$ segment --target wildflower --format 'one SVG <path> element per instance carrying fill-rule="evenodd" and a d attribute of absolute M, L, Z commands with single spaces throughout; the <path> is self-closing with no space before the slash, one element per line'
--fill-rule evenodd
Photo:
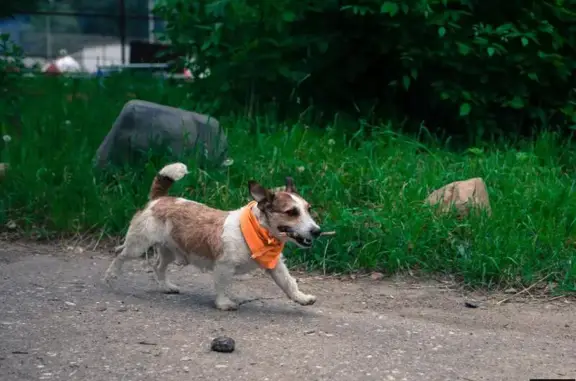
<path fill-rule="evenodd" d="M 329 139 L 328 141 L 328 145 L 332 146 L 335 145 L 335 140 L 333 139 Z"/>
<path fill-rule="evenodd" d="M 12 139 L 11 136 L 7 135 L 3 135 L 3 137 L 2 138 L 5 143 L 9 143 Z"/>
<path fill-rule="evenodd" d="M 299 166 L 298 168 L 297 166 L 297 170 L 300 174 L 301 173 L 305 171 L 305 167 L 303 166 Z"/>
<path fill-rule="evenodd" d="M 234 162 L 235 161 L 231 158 L 227 158 L 227 160 L 226 158 L 222 164 L 222 166 L 227 167 L 231 166 Z"/>

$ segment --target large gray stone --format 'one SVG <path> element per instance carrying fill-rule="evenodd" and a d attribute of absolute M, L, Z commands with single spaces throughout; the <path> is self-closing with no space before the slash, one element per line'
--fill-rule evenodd
<path fill-rule="evenodd" d="M 154 154 L 160 154 L 175 159 L 183 156 L 196 158 L 202 161 L 199 165 L 210 163 L 218 165 L 222 164 L 226 158 L 228 147 L 226 137 L 217 120 L 211 117 L 197 113 L 155 103 L 139 100 L 132 100 L 126 103 L 110 131 L 96 152 L 95 165 L 102 168 L 112 164 L 116 165 L 133 164 L 144 157 L 143 153 L 154 150 Z"/>

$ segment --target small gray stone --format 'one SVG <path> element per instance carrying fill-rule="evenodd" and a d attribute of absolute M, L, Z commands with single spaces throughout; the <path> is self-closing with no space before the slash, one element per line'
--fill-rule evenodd
<path fill-rule="evenodd" d="M 216 338 L 212 341 L 211 348 L 212 351 L 227 353 L 233 352 L 235 348 L 235 341 L 231 338 L 222 336 Z"/>

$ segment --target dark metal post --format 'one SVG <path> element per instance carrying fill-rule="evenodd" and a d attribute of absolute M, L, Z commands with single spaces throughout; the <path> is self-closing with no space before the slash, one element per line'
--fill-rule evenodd
<path fill-rule="evenodd" d="M 121 61 L 124 66 L 126 62 L 125 52 L 126 38 L 126 13 L 125 0 L 119 0 L 119 26 L 120 32 L 121 54 Z"/>

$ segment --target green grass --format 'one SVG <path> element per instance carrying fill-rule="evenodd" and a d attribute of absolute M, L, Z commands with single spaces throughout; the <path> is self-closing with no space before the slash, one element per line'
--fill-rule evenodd
<path fill-rule="evenodd" d="M 287 254 L 290 264 L 331 272 L 378 270 L 391 273 L 409 270 L 453 275 L 472 285 L 503 286 L 533 283 L 543 277 L 560 285 L 563 290 L 576 290 L 576 257 L 572 239 L 576 239 L 575 154 L 552 134 L 544 134 L 537 141 L 517 143 L 515 148 L 472 149 L 462 153 L 451 152 L 436 143 L 426 145 L 382 127 L 370 140 L 346 139 L 337 125 L 322 129 L 298 125 L 283 126 L 262 120 L 257 123 L 258 134 L 244 119 L 217 116 L 226 127 L 234 165 L 224 170 L 200 171 L 190 162 L 191 174 L 175 186 L 172 192 L 222 208 L 236 208 L 248 201 L 247 181 L 253 177 L 269 187 L 282 185 L 285 175 L 292 175 L 300 191 L 314 206 L 325 230 L 336 230 L 337 236 L 324 238 L 308 251 L 289 248 Z M 81 82 L 78 89 L 90 99 L 66 101 L 65 94 L 71 92 L 70 81 L 55 80 L 42 82 L 32 81 L 22 86 L 25 93 L 42 92 L 46 95 L 26 95 L 20 109 L 22 129 L 4 125 L 0 133 L 12 135 L 12 140 L 0 150 L 0 161 L 10 162 L 11 170 L 0 186 L 0 228 L 13 221 L 21 232 L 46 237 L 67 233 L 89 232 L 122 235 L 134 211 L 144 204 L 152 178 L 164 161 L 149 162 L 143 169 L 143 174 L 127 171 L 106 181 L 92 171 L 92 158 L 130 92 L 143 99 L 197 109 L 186 96 L 186 89 L 151 80 L 131 87 L 119 81 L 107 81 L 104 88 L 93 81 Z M 438 217 L 422 203 L 430 191 L 452 181 L 481 176 L 487 183 L 493 210 L 492 216 L 474 216 L 460 222 L 452 216 Z"/>

